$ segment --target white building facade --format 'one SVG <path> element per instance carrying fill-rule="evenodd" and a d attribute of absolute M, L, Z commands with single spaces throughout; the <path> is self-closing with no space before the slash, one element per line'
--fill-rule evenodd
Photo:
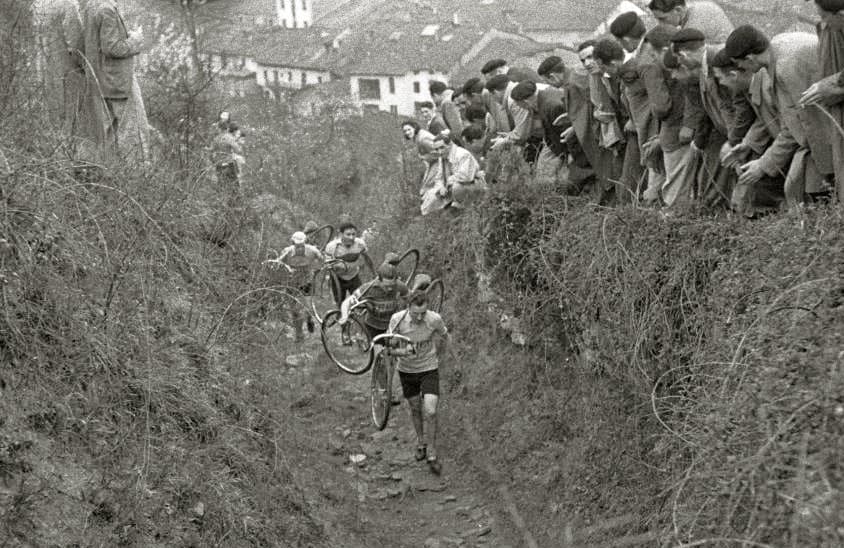
<path fill-rule="evenodd" d="M 409 72 L 400 75 L 356 74 L 350 74 L 350 93 L 352 98 L 361 105 L 364 110 L 380 110 L 403 116 L 413 116 L 418 109 L 418 104 L 431 100 L 428 88 L 429 83 L 434 80 L 448 83 L 448 75 L 441 72 L 432 72 L 423 70 Z"/>
<path fill-rule="evenodd" d="M 313 19 L 312 0 L 274 0 L 275 4 L 276 18 L 276 25 L 286 28 L 309 28 L 313 23 Z"/>

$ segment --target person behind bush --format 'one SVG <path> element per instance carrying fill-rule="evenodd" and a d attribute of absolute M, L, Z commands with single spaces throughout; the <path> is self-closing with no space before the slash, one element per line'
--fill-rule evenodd
<path fill-rule="evenodd" d="M 239 126 L 233 122 L 221 122 L 217 125 L 220 131 L 214 141 L 214 152 L 217 175 L 220 183 L 237 188 L 240 184 L 242 166 L 245 162 L 242 145 L 242 134 Z"/>

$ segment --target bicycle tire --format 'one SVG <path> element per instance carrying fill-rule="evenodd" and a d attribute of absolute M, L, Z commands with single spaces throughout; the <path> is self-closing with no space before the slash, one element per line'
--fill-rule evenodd
<path fill-rule="evenodd" d="M 360 375 L 366 372 L 371 368 L 374 357 L 370 350 L 370 339 L 366 328 L 360 319 L 354 316 L 350 316 L 347 323 L 347 334 L 352 344 L 348 345 L 343 344 L 344 330 L 338 323 L 340 316 L 340 310 L 332 310 L 324 315 L 320 328 L 322 345 L 328 357 L 340 370 L 353 375 Z"/>
<path fill-rule="evenodd" d="M 438 313 L 442 311 L 444 300 L 444 282 L 440 279 L 435 279 L 430 285 L 427 290 L 429 308 Z"/>
<path fill-rule="evenodd" d="M 315 272 L 311 286 L 311 292 L 310 299 L 312 312 L 318 323 L 322 324 L 324 319 L 324 314 L 320 314 L 318 307 L 318 303 L 323 303 L 326 299 L 330 299 L 330 302 L 334 303 L 334 293 L 339 294 L 339 282 L 335 273 L 329 268 L 322 268 Z"/>
<path fill-rule="evenodd" d="M 324 251 L 328 244 L 334 239 L 335 229 L 331 224 L 326 224 L 316 229 L 309 234 L 309 238 L 312 244 L 322 251 Z M 327 238 L 323 239 L 318 236 L 327 230 Z"/>
<path fill-rule="evenodd" d="M 382 352 L 377 354 L 372 365 L 370 391 L 371 414 L 374 426 L 379 430 L 384 430 L 387 426 L 392 405 L 392 381 L 390 373 L 391 361 Z"/>
<path fill-rule="evenodd" d="M 408 257 L 412 257 L 412 266 L 410 272 L 405 279 L 405 284 L 409 286 L 415 275 L 419 264 L 420 256 L 419 250 L 413 248 L 406 251 L 399 260 L 396 265 L 396 269 L 401 269 L 405 261 Z"/>

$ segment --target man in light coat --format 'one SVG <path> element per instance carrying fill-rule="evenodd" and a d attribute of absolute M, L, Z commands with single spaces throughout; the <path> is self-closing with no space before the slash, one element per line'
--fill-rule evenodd
<path fill-rule="evenodd" d="M 823 126 L 822 114 L 816 109 L 796 108 L 803 92 L 818 79 L 818 40 L 815 35 L 800 32 L 779 34 L 770 40 L 758 29 L 749 24 L 736 28 L 727 40 L 725 51 L 736 63 L 739 68 L 754 73 L 765 69 L 770 77 L 770 89 L 762 93 L 762 100 L 770 100 L 780 122 L 779 132 L 774 136 L 774 140 L 761 157 L 740 166 L 739 185 L 756 184 L 765 175 L 785 174 L 785 194 L 788 205 L 793 206 L 804 202 L 806 194 L 817 194 L 829 191 L 826 179 L 834 173 L 831 148 L 828 137 L 815 129 Z"/>
<path fill-rule="evenodd" d="M 140 27 L 129 31 L 114 0 L 88 0 L 82 10 L 82 22 L 84 38 L 84 53 L 90 78 L 94 78 L 93 89 L 105 102 L 108 114 L 107 137 L 109 143 L 123 156 L 132 155 L 139 159 L 146 159 L 149 136 L 149 128 L 139 86 L 134 73 L 134 59 L 141 51 L 144 41 L 143 32 Z"/>

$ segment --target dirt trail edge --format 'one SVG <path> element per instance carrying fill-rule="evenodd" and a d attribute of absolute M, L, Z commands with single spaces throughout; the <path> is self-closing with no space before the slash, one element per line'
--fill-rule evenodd
<path fill-rule="evenodd" d="M 448 392 L 448 371 L 443 374 L 440 442 L 443 472 L 440 478 L 430 473 L 426 465 L 415 461 L 413 454 L 416 442 L 406 403 L 392 407 L 389 424 L 383 432 L 376 431 L 369 417 L 369 373 L 355 377 L 340 372 L 322 352 L 318 329 L 302 343 L 294 344 L 289 333 L 287 337 L 289 353 L 278 371 L 290 388 L 302 387 L 301 397 L 290 404 L 291 416 L 289 427 L 305 433 L 312 444 L 307 460 L 294 468 L 297 483 L 307 486 L 310 504 L 324 508 L 323 521 L 334 546 L 445 548 L 452 547 L 537 548 L 537 543 L 528 531 L 502 476 L 484 456 L 487 451 L 469 416 L 458 416 L 458 395 Z M 394 391 L 400 394 L 397 378 Z"/>

